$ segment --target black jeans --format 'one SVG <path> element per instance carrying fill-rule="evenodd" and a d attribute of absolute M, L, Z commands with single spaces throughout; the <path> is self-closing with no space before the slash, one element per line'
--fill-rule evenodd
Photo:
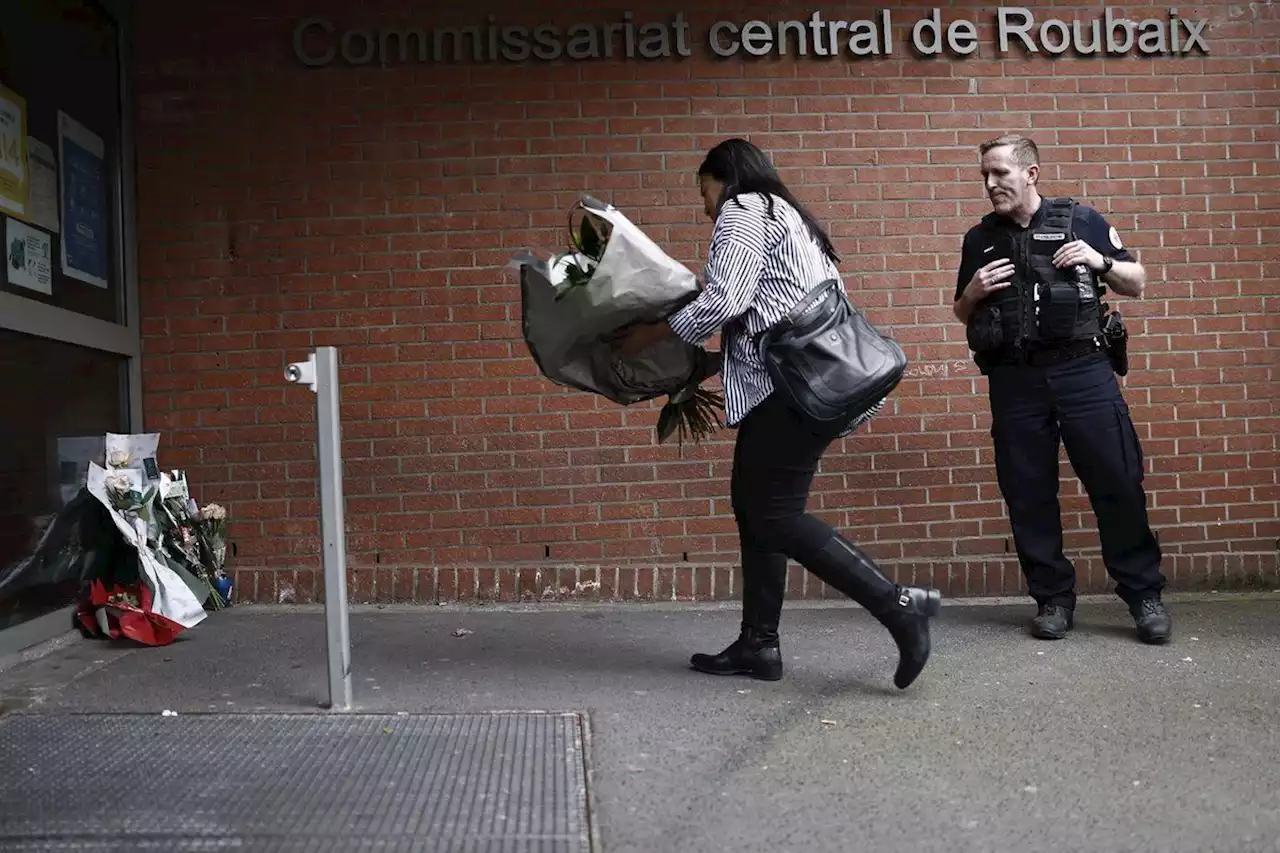
<path fill-rule="evenodd" d="M 791 410 L 777 393 L 772 395 L 754 408 L 740 423 L 736 440 L 731 483 L 732 504 L 740 536 L 742 556 L 744 627 L 751 625 L 770 634 L 775 632 L 781 607 L 788 557 L 807 568 L 822 558 L 820 553 L 836 533 L 832 526 L 807 512 L 808 496 L 819 460 L 846 425 L 824 428 L 812 426 Z M 864 573 L 861 580 L 875 596 L 891 598 L 896 594 L 894 585 L 882 576 Z"/>
<path fill-rule="evenodd" d="M 1129 604 L 1159 595 L 1166 582 L 1160 570 L 1161 551 L 1148 522 L 1141 444 L 1107 356 L 1095 353 L 1048 367 L 1006 366 L 993 368 L 988 377 L 998 482 L 1009 511 L 1015 545 L 1030 595 L 1040 604 L 1053 603 L 1075 607 L 1075 569 L 1063 554 L 1063 537 L 1059 499 L 1059 442 L 1065 445 L 1069 460 L 1087 493 L 1098 524 L 1105 567 L 1117 584 L 1116 594 Z"/>

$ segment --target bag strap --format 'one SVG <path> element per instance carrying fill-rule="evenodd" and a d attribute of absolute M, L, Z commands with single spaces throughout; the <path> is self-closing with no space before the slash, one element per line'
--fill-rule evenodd
<path fill-rule="evenodd" d="M 783 318 L 791 326 L 799 325 L 804 317 L 825 304 L 832 290 L 842 292 L 838 279 L 828 279 L 810 290 Z"/>
<path fill-rule="evenodd" d="M 762 339 L 769 334 L 781 332 L 794 327 L 804 315 L 822 305 L 825 301 L 829 290 L 834 286 L 838 288 L 839 282 L 835 279 L 829 279 L 812 288 L 787 311 L 778 321 L 755 334 L 752 338 L 753 347 L 759 348 Z"/>

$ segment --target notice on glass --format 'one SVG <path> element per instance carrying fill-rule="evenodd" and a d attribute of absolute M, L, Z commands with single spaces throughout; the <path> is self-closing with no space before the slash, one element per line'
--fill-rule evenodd
<path fill-rule="evenodd" d="M 5 245 L 7 278 L 9 283 L 48 295 L 52 295 L 52 236 L 9 216 L 6 221 Z"/>
<path fill-rule="evenodd" d="M 56 441 L 57 457 L 58 484 L 63 505 L 73 499 L 86 484 L 90 463 L 105 465 L 104 436 L 90 436 L 60 437 Z"/>
<path fill-rule="evenodd" d="M 28 201 L 25 220 L 47 231 L 57 233 L 59 229 L 57 165 L 54 152 L 51 146 L 33 137 L 28 137 Z"/>
<path fill-rule="evenodd" d="M 0 211 L 20 215 L 25 214 L 28 194 L 27 169 L 27 119 L 25 99 L 0 84 Z"/>
<path fill-rule="evenodd" d="M 104 161 L 104 146 L 102 138 L 59 110 L 59 163 L 61 170 L 62 203 L 61 268 L 66 276 L 103 288 L 108 287 L 107 200 Z"/>

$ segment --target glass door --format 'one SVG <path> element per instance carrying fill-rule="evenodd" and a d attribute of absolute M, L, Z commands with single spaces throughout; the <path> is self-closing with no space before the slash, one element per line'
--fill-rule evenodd
<path fill-rule="evenodd" d="M 0 657 L 73 629 L 72 614 L 81 585 L 75 566 L 56 559 L 30 560 L 36 552 L 47 558 L 50 540 L 42 540 L 60 511 L 78 491 L 90 460 L 100 461 L 104 433 L 141 431 L 140 345 L 134 240 L 132 147 L 125 50 L 123 4 L 93 0 L 6 0 L 0 31 L 0 237 L 3 241 L 3 269 L 0 273 L 0 453 Z"/>

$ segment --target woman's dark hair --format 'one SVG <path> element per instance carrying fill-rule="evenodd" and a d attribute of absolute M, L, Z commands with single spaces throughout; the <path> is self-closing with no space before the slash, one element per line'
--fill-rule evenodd
<path fill-rule="evenodd" d="M 745 139 L 733 138 L 720 143 L 709 151 L 698 171 L 699 177 L 706 175 L 724 184 L 724 190 L 717 204 L 717 213 L 731 199 L 740 206 L 737 196 L 743 193 L 758 192 L 766 196 L 769 216 L 773 216 L 773 195 L 782 198 L 796 210 L 826 255 L 836 264 L 840 259 L 827 233 L 785 185 L 763 151 Z"/>

